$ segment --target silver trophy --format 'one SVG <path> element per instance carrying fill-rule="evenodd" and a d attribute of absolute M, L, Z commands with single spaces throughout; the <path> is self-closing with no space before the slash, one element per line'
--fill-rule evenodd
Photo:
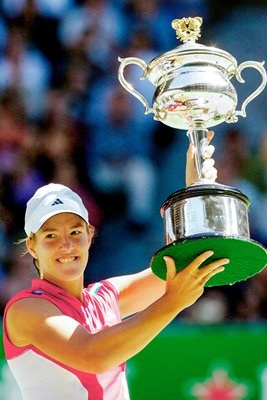
<path fill-rule="evenodd" d="M 166 245 L 155 254 L 151 262 L 151 267 L 155 274 L 164 279 L 166 278 L 166 267 L 162 256 L 169 255 L 173 257 L 179 270 L 183 269 L 194 257 L 206 250 L 215 250 L 212 259 L 227 257 L 231 260 L 225 267 L 225 271 L 211 278 L 206 286 L 216 286 L 230 284 L 247 279 L 263 269 L 267 263 L 267 252 L 263 246 L 250 238 L 248 215 L 250 202 L 246 195 L 235 188 L 204 179 L 202 173 L 203 161 L 203 150 L 208 143 L 208 129 L 224 122 L 231 123 L 237 122 L 239 116 L 246 117 L 246 106 L 265 89 L 267 78 L 263 62 L 246 61 L 238 66 L 235 58 L 226 51 L 196 43 L 201 31 L 202 17 L 174 19 L 171 26 L 176 30 L 177 37 L 183 44 L 155 58 L 147 65 L 143 60 L 133 57 L 123 59 L 119 58 L 120 64 L 118 74 L 119 80 L 123 87 L 144 105 L 146 114 L 154 113 L 154 119 L 176 129 L 186 130 L 190 141 L 196 146 L 196 165 L 198 173 L 198 181 L 188 187 L 177 191 L 168 197 L 161 207 L 161 212 L 164 222 L 165 239 Z M 240 110 L 236 110 L 238 99 L 236 91 L 230 80 L 234 77 L 241 83 L 245 83 L 240 73 L 246 68 L 254 68 L 262 75 L 262 83 L 244 102 Z M 143 72 L 141 79 L 147 79 L 156 87 L 151 108 L 145 98 L 124 77 L 124 67 L 133 64 L 139 66 Z"/>

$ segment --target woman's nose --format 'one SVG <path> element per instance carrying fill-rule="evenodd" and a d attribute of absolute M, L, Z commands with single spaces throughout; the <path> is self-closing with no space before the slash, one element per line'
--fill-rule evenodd
<path fill-rule="evenodd" d="M 68 249 L 69 249 L 73 247 L 73 243 L 72 238 L 68 236 L 65 236 L 62 238 L 61 247 Z"/>

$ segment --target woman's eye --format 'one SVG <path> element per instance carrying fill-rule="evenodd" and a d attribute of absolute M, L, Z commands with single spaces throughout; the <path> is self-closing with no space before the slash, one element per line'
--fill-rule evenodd
<path fill-rule="evenodd" d="M 55 234 L 51 233 L 52 234 L 48 234 L 47 233 L 46 238 L 54 238 L 57 236 Z"/>
<path fill-rule="evenodd" d="M 73 230 L 71 234 L 73 235 L 76 235 L 80 233 L 81 233 L 81 231 L 75 230 L 74 232 Z"/>

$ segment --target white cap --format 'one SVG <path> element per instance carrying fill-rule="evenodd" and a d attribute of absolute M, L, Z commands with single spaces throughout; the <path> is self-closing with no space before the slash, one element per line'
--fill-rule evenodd
<path fill-rule="evenodd" d="M 32 233 L 36 233 L 43 224 L 51 217 L 57 214 L 66 212 L 73 213 L 81 217 L 89 224 L 88 213 L 80 197 L 76 193 L 66 186 L 59 184 L 50 183 L 38 189 L 32 197 L 27 203 L 25 218 L 25 224 L 24 228 L 28 237 Z"/>

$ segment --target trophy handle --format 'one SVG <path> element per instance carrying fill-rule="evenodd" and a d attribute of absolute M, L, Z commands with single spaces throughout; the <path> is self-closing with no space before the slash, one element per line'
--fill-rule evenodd
<path fill-rule="evenodd" d="M 124 69 L 127 65 L 134 64 L 138 65 L 144 72 L 144 74 L 139 78 L 142 80 L 146 79 L 147 71 L 147 67 L 146 63 L 142 60 L 138 58 L 132 57 L 124 58 L 124 59 L 119 57 L 118 59 L 121 63 L 119 67 L 118 74 L 118 78 L 121 84 L 128 92 L 134 96 L 144 105 L 145 109 L 145 115 L 149 114 L 150 113 L 154 113 L 155 115 L 154 119 L 158 119 L 157 116 L 158 116 L 158 112 L 152 108 L 150 108 L 148 103 L 144 96 L 139 93 L 136 89 L 134 89 L 132 85 L 128 82 L 127 81 L 124 76 Z"/>
<path fill-rule="evenodd" d="M 234 115 L 235 116 L 239 115 L 243 117 L 246 117 L 246 111 L 245 111 L 248 104 L 263 91 L 265 87 L 267 82 L 266 71 L 264 67 L 263 66 L 265 62 L 258 62 L 248 61 L 240 64 L 236 72 L 236 78 L 240 83 L 244 83 L 245 81 L 241 76 L 241 72 L 246 68 L 250 67 L 255 69 L 259 71 L 262 77 L 262 81 L 259 87 L 244 101 L 240 111 L 236 111 Z"/>

